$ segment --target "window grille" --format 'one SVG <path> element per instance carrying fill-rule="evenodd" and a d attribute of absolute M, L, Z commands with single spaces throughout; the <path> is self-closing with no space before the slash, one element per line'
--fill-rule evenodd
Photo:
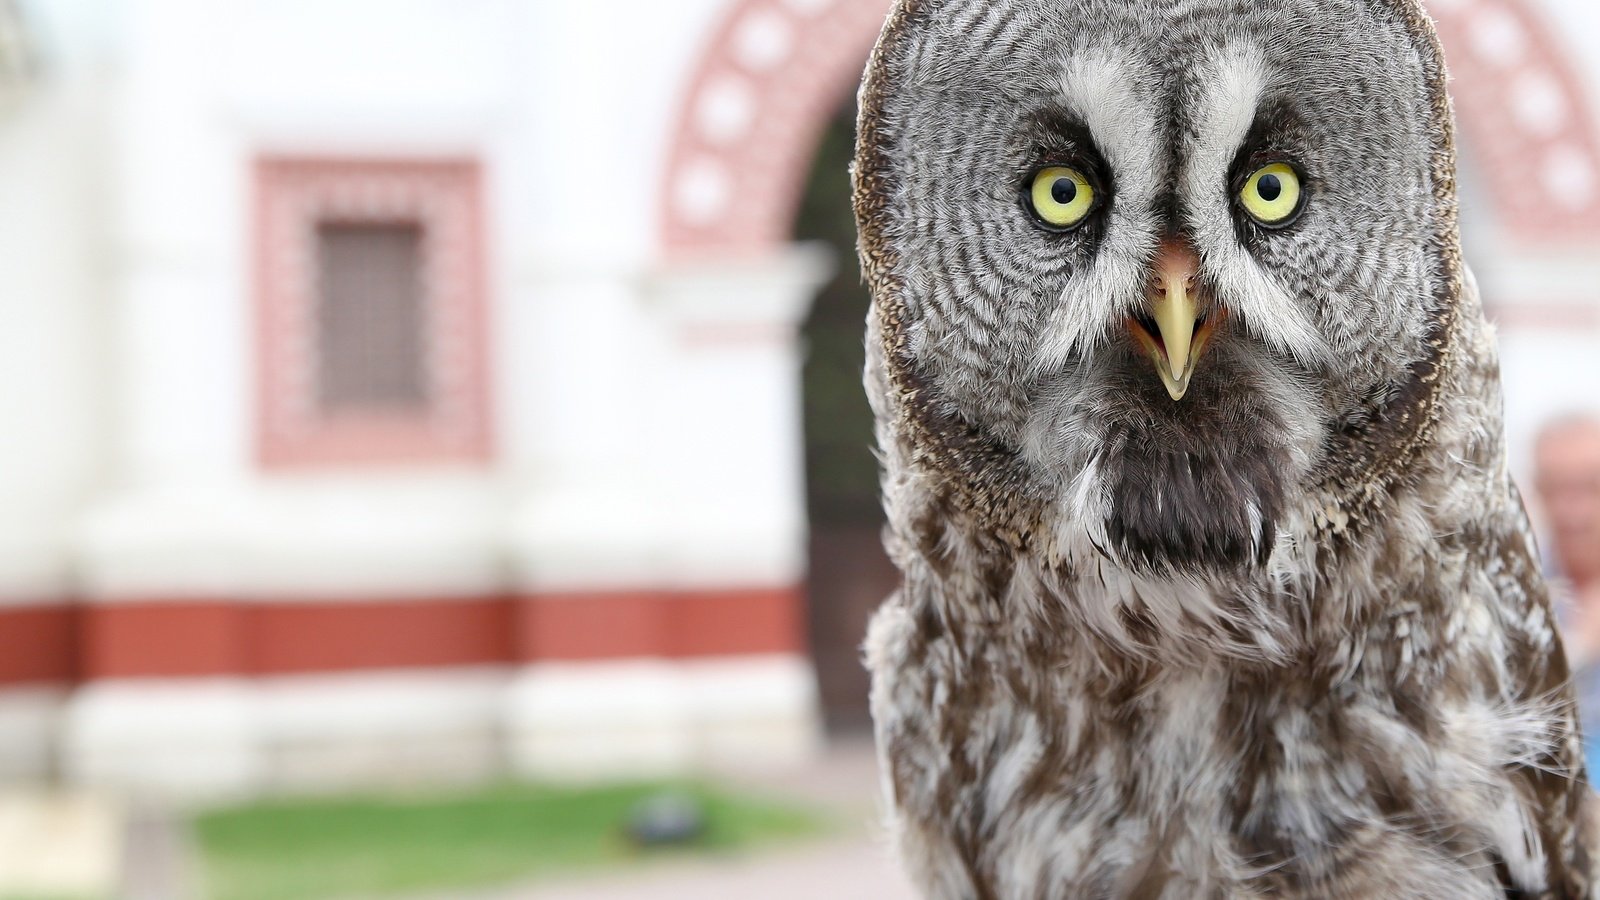
<path fill-rule="evenodd" d="M 318 365 L 319 407 L 324 414 L 372 410 L 424 410 L 428 406 L 421 262 L 422 229 L 416 224 L 371 224 L 325 223 L 318 226 Z"/>
<path fill-rule="evenodd" d="M 383 463 L 484 462 L 491 452 L 481 180 L 475 162 L 322 160 L 279 158 L 260 161 L 257 168 L 256 277 L 259 457 L 267 468 Z"/>

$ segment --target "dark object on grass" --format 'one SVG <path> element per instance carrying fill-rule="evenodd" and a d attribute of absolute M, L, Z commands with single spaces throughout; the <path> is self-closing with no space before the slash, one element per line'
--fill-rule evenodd
<path fill-rule="evenodd" d="M 694 797 L 680 793 L 660 793 L 644 799 L 631 810 L 626 828 L 627 837 L 637 846 L 648 848 L 684 846 L 698 842 L 706 833 L 708 822 L 704 804 Z"/>

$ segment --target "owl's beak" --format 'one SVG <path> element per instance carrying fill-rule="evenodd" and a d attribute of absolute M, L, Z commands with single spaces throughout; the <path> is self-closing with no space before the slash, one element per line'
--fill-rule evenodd
<path fill-rule="evenodd" d="M 1162 241 L 1153 268 L 1152 277 L 1146 300 L 1146 314 L 1129 319 L 1130 331 L 1155 364 L 1158 373 L 1173 401 L 1181 400 L 1188 391 L 1195 365 L 1204 349 L 1215 323 L 1210 321 L 1198 295 L 1199 257 L 1187 242 L 1172 238 Z"/>

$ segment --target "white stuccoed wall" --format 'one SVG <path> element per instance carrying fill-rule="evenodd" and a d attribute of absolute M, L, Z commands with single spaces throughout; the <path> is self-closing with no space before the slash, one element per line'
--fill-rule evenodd
<path fill-rule="evenodd" d="M 109 450 L 116 479 L 85 517 L 76 549 L 82 583 L 94 603 L 172 598 L 450 595 L 550 588 L 788 586 L 800 581 L 804 525 L 799 481 L 797 359 L 789 337 L 825 265 L 807 253 L 748 263 L 733 277 L 741 294 L 721 312 L 763 326 L 776 339 L 741 348 L 685 349 L 678 319 L 696 285 L 727 285 L 727 275 L 659 271 L 654 236 L 658 177 L 683 81 L 722 3 L 547 4 L 504 0 L 127 0 L 111 40 L 119 70 L 107 128 L 112 157 L 110 255 L 120 261 L 107 290 L 114 408 Z M 254 464 L 250 257 L 251 159 L 260 152 L 368 156 L 474 155 L 485 164 L 499 455 L 493 468 L 262 474 Z M 196 788 L 212 793 L 278 781 L 287 762 L 338 751 L 283 751 L 307 735 L 290 714 L 261 715 L 269 696 L 296 698 L 308 721 L 372 695 L 374 676 L 327 677 L 300 691 L 237 682 L 97 685 L 72 703 L 67 768 L 87 780 L 175 790 L 186 766 Z M 460 680 L 452 701 L 481 712 L 472 745 L 457 721 L 405 737 L 374 725 L 373 741 L 436 741 L 460 766 L 481 757 L 504 719 L 516 733 L 557 728 L 538 704 L 521 710 L 516 697 L 547 697 L 537 666 L 508 695 L 505 676 Z M 807 748 L 815 735 L 814 690 L 804 664 L 750 661 L 776 700 L 764 715 L 782 747 Z M 632 694 L 613 703 L 618 720 L 641 714 L 649 698 Z M 703 679 L 693 680 L 694 704 L 717 706 Z M 382 758 L 350 745 L 344 759 Z M 590 672 L 597 685 L 611 677 L 603 665 Z M 526 766 L 551 768 L 535 751 Z"/>
<path fill-rule="evenodd" d="M 515 560 L 523 578 L 539 587 L 616 586 L 793 584 L 804 525 L 793 426 L 765 427 L 794 408 L 792 351 L 760 346 L 729 363 L 723 348 L 686 349 L 671 297 L 696 281 L 697 273 L 654 271 L 657 188 L 686 79 L 726 3 L 539 4 L 529 29 L 537 44 L 521 55 L 520 83 L 526 87 L 517 116 L 503 229 L 522 240 L 502 254 L 509 268 L 498 361 L 510 387 L 501 396 L 504 449 L 522 492 L 514 527 Z M 786 330 L 798 322 L 793 285 L 797 261 L 780 259 L 753 263 L 730 315 L 736 321 L 755 316 Z M 759 484 L 742 505 L 721 503 L 730 485 Z M 697 560 L 709 551 L 721 561 L 709 567 Z"/>
<path fill-rule="evenodd" d="M 473 154 L 486 161 L 491 203 L 493 321 L 501 466 L 487 477 L 522 506 L 584 494 L 594 515 L 613 502 L 617 521 L 658 508 L 664 486 L 677 502 L 661 527 L 675 535 L 714 504 L 681 503 L 690 475 L 760 481 L 761 499 L 793 541 L 799 511 L 792 429 L 743 426 L 741 417 L 789 410 L 766 393 L 789 391 L 787 362 L 769 375 L 757 349 L 749 379 L 735 366 L 722 374 L 746 395 L 737 407 L 677 378 L 684 357 L 671 315 L 650 299 L 676 273 L 655 273 L 655 182 L 685 71 L 718 4 L 635 4 L 623 15 L 614 7 L 510 2 L 228 2 L 146 0 L 129 6 L 125 17 L 124 69 L 113 142 L 117 156 L 116 249 L 127 260 L 113 291 L 122 316 L 116 339 L 125 426 L 116 434 L 122 493 L 92 529 L 91 554 L 113 572 L 120 546 L 153 519 L 178 539 L 222 540 L 234 514 L 293 482 L 308 511 L 318 511 L 311 477 L 260 474 L 254 469 L 250 396 L 249 162 L 256 152 L 371 155 Z M 780 259 L 745 266 L 746 304 L 730 304 L 729 315 L 770 308 L 780 328 L 796 322 L 795 265 L 815 276 L 815 264 Z M 681 423 L 697 419 L 725 428 L 744 448 L 710 468 L 668 453 Z M 782 297 L 764 303 L 762 265 L 768 265 Z M 786 559 L 760 579 L 794 578 L 793 559 Z M 106 594 L 128 593 L 113 579 L 96 585 Z M 330 493 L 358 490 L 354 483 L 328 483 Z M 647 569 L 641 583 L 660 584 Z"/>
<path fill-rule="evenodd" d="M 7 432 L 0 448 L 0 604 L 57 599 L 68 590 L 65 551 L 71 519 L 102 476 L 108 410 L 102 293 L 113 267 L 105 252 L 104 148 L 106 71 L 95 38 L 78 27 L 84 3 L 67 2 L 28 10 L 38 24 L 33 50 L 43 77 L 24 88 L 17 100 L 0 108 L 0 247 L 5 263 L 5 288 L 0 295 L 0 414 Z"/>
<path fill-rule="evenodd" d="M 33 31 L 31 48 L 38 77 L 24 84 L 11 102 L 0 103 L 0 259 L 4 259 L 5 287 L 0 296 L 0 417 L 6 427 L 0 443 L 0 607 L 59 606 L 72 590 L 70 547 L 75 518 L 105 474 L 104 442 L 110 426 L 103 289 L 114 267 L 105 250 L 105 95 L 108 78 L 99 31 L 87 23 L 93 14 L 89 0 L 21 4 Z M 66 692 L 61 688 L 0 689 L 0 780 L 49 772 L 54 764 Z"/>

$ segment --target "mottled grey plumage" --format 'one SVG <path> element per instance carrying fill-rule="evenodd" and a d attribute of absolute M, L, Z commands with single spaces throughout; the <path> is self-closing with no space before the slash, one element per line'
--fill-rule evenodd
<path fill-rule="evenodd" d="M 875 618 L 868 641 L 874 712 L 901 854 L 930 898 L 1590 897 L 1591 829 L 1567 672 L 1520 501 L 1506 471 L 1495 348 L 1458 246 L 1453 126 L 1437 39 L 1416 0 L 901 0 L 889 20 L 864 82 L 855 190 L 863 260 L 874 296 L 867 377 L 883 456 L 889 547 L 906 581 Z M 1182 401 L 1173 401 L 1124 324 L 1146 304 L 1152 262 L 1164 240 L 1194 247 L 1202 286 L 1222 321 Z M 1074 164 L 1099 179 L 1102 207 L 1080 229 L 1060 234 L 1039 227 L 1024 198 L 1031 173 L 1050 164 Z M 1291 159 L 1304 174 L 1305 212 L 1282 231 L 1260 227 L 1235 202 L 1241 178 L 1262 159 Z"/>

